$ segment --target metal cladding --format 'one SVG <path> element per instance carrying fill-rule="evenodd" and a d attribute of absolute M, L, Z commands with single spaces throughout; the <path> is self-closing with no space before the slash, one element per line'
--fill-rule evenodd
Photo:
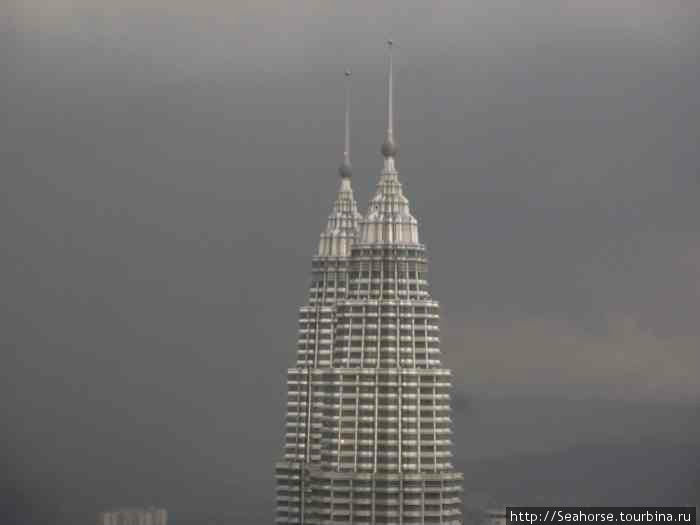
<path fill-rule="evenodd" d="M 296 368 L 288 369 L 288 393 L 284 460 L 276 464 L 277 492 L 276 524 L 397 524 L 462 524 L 461 492 L 463 476 L 451 465 L 450 414 L 449 398 L 450 371 L 442 366 L 440 356 L 438 303 L 429 295 L 425 246 L 419 243 L 416 219 L 411 215 L 407 198 L 403 195 L 393 156 L 384 156 L 384 168 L 364 219 L 357 213 L 348 178 L 342 178 L 339 195 L 312 266 L 312 281 L 307 305 L 300 309 Z"/>

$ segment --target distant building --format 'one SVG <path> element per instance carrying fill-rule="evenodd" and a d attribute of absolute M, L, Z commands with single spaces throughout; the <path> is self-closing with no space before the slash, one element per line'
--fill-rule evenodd
<path fill-rule="evenodd" d="M 167 525 L 167 510 L 150 507 L 146 509 L 122 509 L 100 513 L 99 518 L 98 525 Z"/>
<path fill-rule="evenodd" d="M 484 525 L 506 525 L 506 508 L 498 508 L 496 509 L 488 509 L 484 511 Z"/>

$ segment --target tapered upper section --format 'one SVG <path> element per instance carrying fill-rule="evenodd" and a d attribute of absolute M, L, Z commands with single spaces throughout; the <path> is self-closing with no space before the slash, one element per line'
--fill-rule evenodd
<path fill-rule="evenodd" d="M 362 217 L 358 210 L 351 185 L 350 142 L 350 70 L 345 70 L 345 132 L 343 161 L 339 169 L 341 180 L 340 188 L 326 227 L 320 238 L 318 256 L 325 257 L 346 257 L 350 255 L 350 248 L 357 238 L 359 229 L 359 223 Z"/>
<path fill-rule="evenodd" d="M 397 149 L 394 137 L 393 84 L 393 64 L 392 53 L 393 43 L 390 39 L 388 43 L 389 56 L 388 71 L 387 122 L 386 138 L 382 146 L 382 154 L 384 158 L 384 165 L 375 194 L 370 203 L 367 214 L 360 227 L 359 244 L 381 244 L 414 245 L 419 245 L 417 221 L 411 214 L 408 200 L 403 194 L 396 167 L 395 160 Z"/>
<path fill-rule="evenodd" d="M 318 252 L 318 256 L 333 257 L 346 257 L 350 255 L 350 248 L 357 239 L 359 223 L 362 217 L 358 210 L 349 178 L 343 177 L 341 181 L 341 185 L 325 230 L 321 235 Z"/>

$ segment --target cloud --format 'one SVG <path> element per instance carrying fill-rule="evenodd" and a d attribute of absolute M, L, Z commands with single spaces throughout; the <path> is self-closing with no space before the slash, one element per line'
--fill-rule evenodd
<path fill-rule="evenodd" d="M 459 324 L 454 320 L 445 321 L 443 348 L 447 348 L 446 362 L 453 370 L 455 382 L 480 392 L 493 393 L 529 392 L 535 394 L 563 393 L 575 397 L 607 397 L 630 400 L 641 399 L 700 400 L 700 382 L 697 375 L 700 370 L 700 337 L 658 337 L 643 327 L 636 318 L 623 314 L 610 314 L 605 334 L 587 334 L 576 324 L 568 321 L 534 318 L 496 322 L 466 322 Z"/>
<path fill-rule="evenodd" d="M 564 25 L 575 31 L 581 28 L 624 29 L 629 34 L 659 36 L 698 11 L 692 3 L 672 0 L 663 2 L 623 0 L 595 1 L 572 0 L 568 2 L 541 0 L 524 3 L 513 0 L 483 0 L 467 3 L 452 0 L 429 6 L 419 1 L 377 3 L 364 0 L 347 5 L 307 0 L 292 3 L 279 0 L 266 0 L 255 2 L 226 2 L 211 0 L 194 3 L 183 0 L 125 0 L 121 1 L 61 0 L 11 0 L 5 8 L 27 31 L 72 31 L 83 22 L 100 19 L 131 21 L 141 18 L 157 18 L 171 22 L 176 19 L 193 28 L 202 20 L 233 32 L 255 25 L 258 35 L 276 39 L 282 33 L 293 32 L 296 39 L 305 37 L 299 29 L 305 28 L 316 31 L 328 29 L 327 36 L 374 31 L 406 34 L 406 41 L 429 42 L 438 38 L 444 41 L 470 40 L 476 37 L 484 42 L 497 35 L 499 40 L 510 37 L 521 38 L 535 31 L 558 32 Z"/>

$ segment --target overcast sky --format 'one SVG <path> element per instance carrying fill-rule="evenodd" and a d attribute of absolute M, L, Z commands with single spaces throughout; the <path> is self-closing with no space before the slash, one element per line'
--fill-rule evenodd
<path fill-rule="evenodd" d="M 458 396 L 537 396 L 651 402 L 700 402 L 700 151 L 700 9 L 695 2 L 638 0 L 473 0 L 469 2 L 277 2 L 162 1 L 12 0 L 0 7 L 0 149 L 4 192 L 0 209 L 2 310 L 0 410 L 16 435 L 9 437 L 7 461 L 23 480 L 78 464 L 72 478 L 80 488 L 85 458 L 94 458 L 93 471 L 110 468 L 115 488 L 135 472 L 125 458 L 161 458 L 144 469 L 166 468 L 176 456 L 189 471 L 215 478 L 205 465 L 222 464 L 271 490 L 272 463 L 281 452 L 285 371 L 295 360 L 297 309 L 305 301 L 311 258 L 338 188 L 337 167 L 342 157 L 343 69 L 352 69 L 353 186 L 363 213 L 379 176 L 385 107 L 385 39 L 395 39 L 398 169 L 429 254 L 431 293 L 442 305 L 443 361 L 453 369 Z M 257 434 L 242 431 L 253 419 Z"/>

